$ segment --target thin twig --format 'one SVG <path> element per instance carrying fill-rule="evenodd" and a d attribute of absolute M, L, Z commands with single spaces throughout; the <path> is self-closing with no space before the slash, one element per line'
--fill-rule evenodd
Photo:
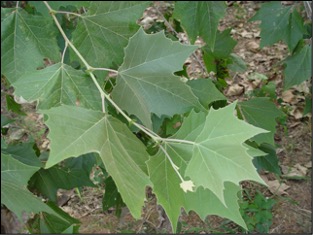
<path fill-rule="evenodd" d="M 53 12 L 61 14 L 73 15 L 79 17 L 81 17 L 81 15 L 77 13 L 73 12 L 63 11 L 60 11 L 58 10 Z"/>
<path fill-rule="evenodd" d="M 149 129 L 136 122 L 129 117 L 111 98 L 110 95 L 103 91 L 103 90 L 99 84 L 94 74 L 93 73 L 94 70 L 104 70 L 116 73 L 119 71 L 103 68 L 94 68 L 91 66 L 89 64 L 80 53 L 77 49 L 71 42 L 66 35 L 57 19 L 55 15 L 56 11 L 55 12 L 45 0 L 44 3 L 47 6 L 54 21 L 59 30 L 68 46 L 70 46 L 76 54 L 80 59 L 87 69 L 86 68 L 86 73 L 88 73 L 92 79 L 98 90 L 100 94 L 102 102 L 102 111 L 105 112 L 105 99 L 107 99 L 114 107 L 127 121 L 129 123 L 135 126 L 152 138 L 154 142 L 158 144 L 161 142 L 167 142 L 168 140 L 161 137 Z M 193 144 L 193 142 L 185 140 L 181 140 L 169 139 L 169 142 L 179 142 L 184 143 Z M 166 153 L 167 156 L 170 160 L 172 162 L 169 155 Z M 164 149 L 161 145 L 160 147 L 164 150 Z M 175 166 L 174 162 L 172 166 Z M 65 54 L 65 52 L 62 53 Z"/>
<path fill-rule="evenodd" d="M 94 70 L 107 71 L 112 72 L 116 74 L 118 74 L 118 71 L 116 70 L 105 68 L 97 68 L 91 67 L 90 70 Z"/>
<path fill-rule="evenodd" d="M 170 162 L 172 166 L 172 167 L 182 182 L 184 182 L 184 180 L 178 170 L 179 168 L 176 166 L 167 152 L 163 147 L 161 144 L 160 146 L 159 146 L 162 151 Z"/>
<path fill-rule="evenodd" d="M 65 45 L 62 55 L 61 61 L 63 64 L 65 55 L 68 45 L 68 42 L 66 41 L 65 40 Z"/>

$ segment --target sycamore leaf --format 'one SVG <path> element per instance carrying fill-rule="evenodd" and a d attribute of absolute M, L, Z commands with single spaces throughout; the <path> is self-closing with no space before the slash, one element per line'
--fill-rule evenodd
<path fill-rule="evenodd" d="M 1 204 L 3 204 L 10 210 L 15 213 L 19 220 L 23 222 L 22 218 L 23 212 L 30 213 L 35 213 L 44 211 L 58 216 L 52 209 L 45 204 L 38 198 L 33 195 L 27 188 L 27 184 L 29 179 L 35 172 L 39 170 L 40 166 L 34 165 L 30 165 L 23 163 L 20 161 L 7 154 L 1 153 Z"/>
<path fill-rule="evenodd" d="M 47 109 L 64 104 L 76 106 L 81 106 L 97 110 L 101 110 L 101 97 L 96 87 L 89 76 L 88 76 L 82 71 L 76 70 L 66 64 L 58 63 L 44 69 L 35 71 L 31 73 L 26 74 L 12 85 L 15 87 L 15 95 L 21 96 L 29 102 L 37 100 L 39 101 L 38 107 L 41 109 Z"/>
<path fill-rule="evenodd" d="M 185 208 L 187 212 L 192 210 L 199 214 L 199 215 L 203 221 L 207 215 L 218 215 L 232 220 L 246 229 L 245 223 L 241 217 L 239 210 L 238 199 L 237 194 L 240 189 L 240 187 L 228 182 L 225 183 L 225 188 L 224 192 L 225 198 L 225 206 L 210 190 L 200 187 L 194 192 L 184 192 L 180 186 L 181 182 L 169 161 L 163 152 L 159 151 L 155 156 L 151 157 L 147 163 L 151 180 L 154 185 L 153 190 L 157 198 L 158 202 L 164 209 L 171 223 L 173 232 L 174 234 L 176 231 L 178 218 L 181 212 L 181 208 Z M 179 167 L 179 171 L 183 174 L 190 159 L 192 154 L 192 149 L 190 145 L 174 144 L 166 144 L 165 148 L 174 163 Z M 190 127 L 191 122 L 187 125 Z"/>
<path fill-rule="evenodd" d="M 216 87 L 212 81 L 213 80 L 207 79 L 199 79 L 195 80 L 190 80 L 186 83 L 191 87 L 193 93 L 197 96 L 200 102 L 204 107 L 208 107 L 209 104 L 215 101 L 221 100 L 225 100 L 227 99 Z"/>
<path fill-rule="evenodd" d="M 90 5 L 88 12 L 80 17 L 78 22 L 77 27 L 73 33 L 73 43 L 87 61 L 92 61 L 92 67 L 105 67 L 107 68 L 112 67 L 116 68 L 122 61 L 124 55 L 123 48 L 127 45 L 129 37 L 130 37 L 136 32 L 139 27 L 136 22 L 142 15 L 149 3 L 150 2 L 116 1 L 93 1 Z M 73 58 L 77 58 L 76 54 L 72 53 Z"/>
<path fill-rule="evenodd" d="M 311 71 L 312 67 L 312 58 L 311 51 L 312 53 L 311 45 L 305 45 L 299 52 L 294 54 L 294 55 L 288 57 L 285 61 L 285 62 L 287 66 L 284 70 L 284 77 L 285 75 L 284 84 L 284 89 L 286 90 L 288 89 L 294 85 L 298 85 L 304 81 L 310 79 L 312 75 Z"/>
<path fill-rule="evenodd" d="M 290 51 L 294 49 L 305 32 L 303 25 L 303 20 L 295 8 L 291 6 L 283 6 L 280 1 L 271 1 L 273 2 L 264 3 L 261 8 L 249 21 L 261 20 L 262 21 L 260 26 L 261 30 L 261 40 L 260 47 L 271 45 L 281 40 L 287 44 Z"/>
<path fill-rule="evenodd" d="M 262 152 L 244 144 L 246 140 L 257 134 L 265 131 L 259 128 L 254 127 L 235 117 L 233 113 L 236 105 L 236 102 L 226 107 L 218 110 L 210 110 L 209 114 L 192 112 L 185 118 L 181 127 L 171 139 L 180 139 L 181 143 L 171 142 L 164 142 L 164 148 L 173 162 L 178 168 L 181 175 L 186 177 L 183 181 L 193 181 L 197 187 L 195 192 L 184 192 L 180 186 L 181 181 L 167 157 L 161 150 L 147 162 L 150 178 L 153 184 L 153 190 L 156 195 L 158 201 L 164 208 L 172 224 L 173 231 L 175 233 L 178 219 L 182 206 L 188 211 L 192 210 L 199 214 L 203 220 L 207 215 L 213 214 L 228 218 L 245 228 L 247 227 L 240 214 L 239 210 L 237 193 L 240 189 L 239 182 L 243 180 L 253 180 L 264 184 L 252 163 L 252 156 L 262 154 Z M 198 187 L 201 185 L 205 187 Z"/>
<path fill-rule="evenodd" d="M 79 9 L 81 7 L 88 7 L 90 3 L 90 1 L 48 1 L 49 6 L 54 10 L 59 10 L 60 7 L 73 6 L 74 6 Z M 29 4 L 35 7 L 37 11 L 41 13 L 42 15 L 51 17 L 49 13 L 49 11 L 47 7 L 43 2 L 44 1 L 28 1 L 28 5 Z"/>
<path fill-rule="evenodd" d="M 260 150 L 261 149 L 263 153 L 261 156 L 260 154 L 252 160 L 257 169 L 259 170 L 263 169 L 274 173 L 277 175 L 281 175 L 281 172 L 277 155 L 276 154 L 276 148 L 271 145 L 265 143 L 260 146 Z M 264 155 L 265 153 L 265 157 Z"/>
<path fill-rule="evenodd" d="M 52 201 L 57 202 L 57 190 L 61 188 L 64 189 L 72 189 L 76 187 L 86 186 L 89 187 L 94 187 L 94 185 L 90 179 L 91 170 L 95 163 L 95 159 L 92 154 L 87 154 L 76 158 L 66 159 L 64 162 L 64 166 L 54 166 L 48 169 L 41 169 L 33 175 L 29 184 L 39 192 L 50 199 Z"/>
<path fill-rule="evenodd" d="M 203 54 L 203 59 L 208 72 L 212 71 L 216 73 L 217 73 L 219 68 L 218 67 L 219 60 L 224 59 L 232 59 L 232 57 L 230 56 L 233 49 L 237 43 L 230 35 L 230 33 L 231 29 L 227 29 L 222 32 L 217 32 L 216 39 L 212 50 L 208 45 L 207 45 L 202 48 Z"/>
<path fill-rule="evenodd" d="M 151 183 L 146 173 L 146 167 L 145 162 L 148 156 L 145 147 L 127 127 L 127 126 L 115 118 L 97 111 L 71 106 L 60 106 L 48 110 L 40 111 L 48 116 L 46 123 L 50 131 L 48 137 L 51 141 L 50 148 L 50 154 L 46 166 L 48 168 L 70 157 L 77 157 L 86 153 L 95 152 L 99 154 L 104 164 L 107 171 L 112 177 L 125 203 L 135 218 L 140 218 L 141 214 L 141 209 L 144 203 L 145 193 L 145 187 Z"/>
<path fill-rule="evenodd" d="M 125 56 L 124 61 L 119 70 L 119 74 L 117 80 L 117 84 L 112 93 L 113 100 L 123 109 L 129 113 L 137 116 L 147 128 L 152 128 L 151 113 L 155 113 L 158 116 L 164 115 L 171 116 L 189 111 L 194 107 L 205 111 L 203 107 L 198 100 L 193 94 L 190 88 L 176 76 L 172 73 L 181 69 L 184 62 L 191 53 L 195 50 L 196 46 L 189 46 L 183 45 L 178 42 L 174 42 L 164 36 L 164 32 L 160 32 L 152 35 L 147 35 L 142 28 L 129 40 L 129 43 L 125 50 Z"/>
<path fill-rule="evenodd" d="M 276 118 L 280 117 L 284 115 L 284 113 L 276 107 L 274 103 L 270 101 L 268 97 L 256 97 L 258 98 L 253 98 L 247 101 L 239 102 L 238 105 L 240 109 L 242 115 L 247 122 L 253 125 L 264 129 L 270 131 L 267 133 L 263 133 L 256 136 L 251 139 L 258 144 L 267 143 L 274 145 L 274 135 L 276 131 Z"/>
<path fill-rule="evenodd" d="M 212 51 L 216 40 L 217 28 L 219 21 L 225 14 L 226 6 L 224 2 L 212 1 L 176 1 L 175 6 L 173 17 L 180 20 L 183 27 L 186 31 L 192 44 L 194 43 L 198 35 L 202 37 Z"/>
<path fill-rule="evenodd" d="M 190 141 L 194 141 L 192 158 L 188 164 L 185 174 L 188 177 L 195 183 L 196 187 L 202 186 L 209 189 L 224 203 L 225 198 L 223 192 L 225 182 L 233 182 L 235 185 L 244 180 L 252 180 L 264 184 L 263 180 L 261 179 L 252 163 L 252 158 L 247 152 L 247 148 L 243 146 L 243 142 L 256 135 L 267 131 L 253 126 L 235 117 L 233 113 L 237 102 L 234 103 L 223 108 L 216 110 L 210 109 L 209 113 L 206 117 L 205 121 L 198 126 L 195 130 L 191 130 L 183 125 L 177 134 L 192 131 L 186 138 Z M 193 111 L 187 118 L 193 120 L 197 115 Z"/>
<path fill-rule="evenodd" d="M 32 71 L 43 65 L 43 59 L 48 58 L 54 61 L 58 61 L 60 57 L 59 48 L 56 41 L 55 32 L 51 20 L 48 20 L 41 16 L 28 14 L 22 9 L 1 9 L 1 15 L 5 16 L 1 19 L 1 71 L 11 83 L 17 80 L 20 76 L 26 72 Z"/>

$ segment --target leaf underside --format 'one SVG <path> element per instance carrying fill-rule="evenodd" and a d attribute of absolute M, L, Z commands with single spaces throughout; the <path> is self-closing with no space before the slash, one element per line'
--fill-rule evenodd
<path fill-rule="evenodd" d="M 252 163 L 252 156 L 249 154 L 255 154 L 252 148 L 242 144 L 243 142 L 255 135 L 266 131 L 259 128 L 254 127 L 236 118 L 233 114 L 236 103 L 218 110 L 211 109 L 207 116 L 203 113 L 197 113 L 192 111 L 184 121 L 180 129 L 172 138 L 183 140 L 181 143 L 165 143 L 164 147 L 182 175 L 194 182 L 197 188 L 196 192 L 192 192 L 184 193 L 180 186 L 180 180 L 166 156 L 161 150 L 147 162 L 151 180 L 154 186 L 153 189 L 158 199 L 158 201 L 164 208 L 171 222 L 174 232 L 177 225 L 177 221 L 182 207 L 188 211 L 193 210 L 199 214 L 203 219 L 209 214 L 214 214 L 228 218 L 245 227 L 245 225 L 238 211 L 237 197 L 237 193 L 240 189 L 239 182 L 245 180 L 252 180 L 264 184 Z M 191 144 L 182 142 L 187 141 L 194 142 Z M 203 201 L 200 205 L 198 200 Z M 261 152 L 257 150 L 257 155 Z"/>
<path fill-rule="evenodd" d="M 117 80 L 117 84 L 112 93 L 113 100 L 123 109 L 139 118 L 144 125 L 151 129 L 152 128 L 151 113 L 155 113 L 158 116 L 164 115 L 171 116 L 189 111 L 193 108 L 204 110 L 203 106 L 199 102 L 197 98 L 192 92 L 190 88 L 176 76 L 172 73 L 181 70 L 182 65 L 189 55 L 195 50 L 196 46 L 186 46 L 166 38 L 163 32 L 161 32 L 151 35 L 146 34 L 141 28 L 129 41 L 129 43 L 125 50 L 125 56 L 123 64 L 119 68 L 119 74 Z"/>
<path fill-rule="evenodd" d="M 148 158 L 148 154 L 145 150 L 145 147 L 129 129 L 126 125 L 113 117 L 94 110 L 88 110 L 83 108 L 64 105 L 47 110 L 40 111 L 49 116 L 46 123 L 50 130 L 48 137 L 51 141 L 50 150 L 50 155 L 46 165 L 46 169 L 70 157 L 76 157 L 86 153 L 95 152 L 99 154 L 104 164 L 107 171 L 112 177 L 118 188 L 124 201 L 135 218 L 140 218 L 141 214 L 141 207 L 144 205 L 145 191 L 146 186 L 151 185 L 147 172 L 145 162 Z"/>

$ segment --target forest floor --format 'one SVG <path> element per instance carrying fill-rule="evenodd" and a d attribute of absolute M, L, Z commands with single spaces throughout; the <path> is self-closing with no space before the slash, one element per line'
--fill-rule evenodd
<path fill-rule="evenodd" d="M 252 74 L 262 74 L 276 84 L 276 94 L 281 106 L 288 114 L 285 123 L 279 124 L 275 136 L 275 142 L 277 146 L 277 154 L 283 175 L 279 179 L 273 174 L 262 172 L 262 176 L 275 188 L 275 183 L 279 182 L 276 191 L 250 182 L 243 183 L 243 187 L 248 191 L 251 197 L 255 196 L 256 192 L 260 192 L 268 198 L 273 199 L 275 203 L 272 209 L 272 223 L 269 229 L 269 233 L 312 233 L 311 188 L 312 183 L 311 134 L 311 114 L 302 115 L 305 104 L 304 97 L 310 94 L 311 82 L 306 82 L 300 86 L 296 86 L 286 91 L 283 90 L 283 66 L 281 62 L 289 54 L 286 45 L 281 43 L 277 43 L 269 47 L 259 48 L 260 40 L 260 33 L 259 22 L 247 22 L 260 7 L 261 2 L 251 2 L 233 1 L 228 8 L 226 15 L 220 22 L 219 30 L 232 29 L 231 35 L 237 42 L 234 52 L 246 62 L 248 69 L 243 73 L 231 73 L 227 80 L 228 86 L 223 93 L 231 100 L 244 100 L 246 94 L 263 85 L 257 80 L 250 80 Z M 100 188 L 85 188 L 80 191 L 81 197 L 74 191 L 60 191 L 60 194 L 67 194 L 70 198 L 62 208 L 73 216 L 81 221 L 80 233 L 171 233 L 170 224 L 163 211 L 157 204 L 153 195 L 144 206 L 142 220 L 134 220 L 127 209 L 123 208 L 120 218 L 116 216 L 114 210 L 102 211 L 102 199 L 104 191 Z M 194 213 L 187 214 L 183 211 L 180 220 L 181 227 L 179 229 L 180 233 L 240 233 L 238 226 L 217 216 L 208 216 L 204 222 Z M 34 106 L 29 106 L 27 116 L 30 123 L 35 121 L 37 126 L 32 127 L 33 132 L 43 130 L 43 124 L 39 122 L 38 116 L 32 113 Z M 153 7 L 158 7 L 162 13 L 163 2 L 154 2 L 154 6 L 147 10 L 145 17 L 150 17 L 153 21 L 162 20 Z M 12 90 L 1 87 L 1 114 L 7 114 L 4 94 Z M 187 71 L 192 76 L 197 76 L 200 68 L 192 59 Z M 48 145 L 47 140 L 41 139 L 39 145 L 44 147 Z M 283 177 L 288 172 L 293 171 L 295 177 Z M 258 229 L 250 232 L 257 233 Z"/>

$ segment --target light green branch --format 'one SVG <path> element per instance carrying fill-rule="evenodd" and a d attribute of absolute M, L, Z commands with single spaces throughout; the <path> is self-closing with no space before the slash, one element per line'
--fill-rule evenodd
<path fill-rule="evenodd" d="M 166 150 L 159 144 L 162 143 L 172 142 L 190 144 L 195 144 L 194 142 L 185 140 L 171 139 L 167 139 L 161 137 L 151 130 L 136 122 L 127 115 L 111 98 L 110 95 L 103 91 L 103 90 L 96 79 L 95 75 L 92 72 L 96 70 L 100 70 L 112 72 L 118 74 L 118 71 L 112 69 L 104 68 L 95 68 L 89 65 L 89 64 L 80 53 L 76 47 L 72 43 L 68 38 L 62 28 L 55 15 L 57 13 L 69 13 L 71 12 L 57 11 L 53 10 L 50 6 L 46 0 L 44 3 L 49 10 L 52 17 L 56 25 L 64 39 L 66 44 L 62 56 L 62 61 L 64 60 L 64 56 L 67 46 L 71 47 L 72 49 L 82 62 L 86 68 L 86 71 L 90 76 L 97 88 L 100 94 L 102 102 L 102 111 L 105 112 L 105 99 L 107 99 L 113 106 L 127 121 L 129 123 L 135 126 L 143 132 L 152 138 L 154 142 L 158 144 L 162 151 Z M 167 156 L 170 160 L 175 170 L 175 164 L 171 161 L 170 156 L 166 153 Z M 73 13 L 73 15 L 81 16 L 79 14 Z"/>

